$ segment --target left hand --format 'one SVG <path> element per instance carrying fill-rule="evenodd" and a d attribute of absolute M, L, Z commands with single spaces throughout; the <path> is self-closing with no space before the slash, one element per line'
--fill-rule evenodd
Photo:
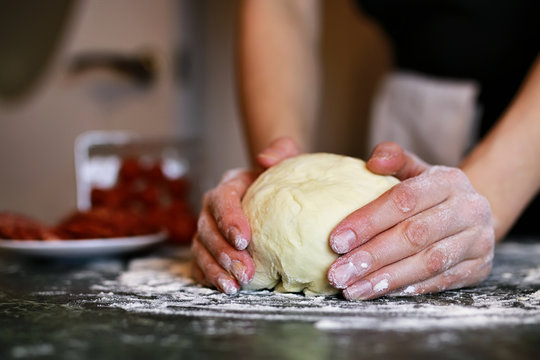
<path fill-rule="evenodd" d="M 460 169 L 440 166 L 430 166 L 393 143 L 382 143 L 375 148 L 366 166 L 373 172 L 384 175 L 393 175 L 403 181 L 375 200 L 351 214 L 335 227 L 330 236 L 330 245 L 335 252 L 342 254 L 331 266 L 327 273 L 331 285 L 342 290 L 346 299 L 371 299 L 386 295 L 414 295 L 441 291 L 473 285 L 485 279 L 491 271 L 494 248 L 494 234 L 492 217 L 489 202 L 473 188 L 467 177 Z"/>
<path fill-rule="evenodd" d="M 255 264 L 246 249 L 251 239 L 251 232 L 247 217 L 243 212 L 241 202 L 244 195 L 248 188 L 261 172 L 260 170 L 230 170 L 223 177 L 219 184 L 204 195 L 197 226 L 197 232 L 194 237 L 191 248 L 194 260 L 192 264 L 192 275 L 200 283 L 209 286 L 215 286 L 218 290 L 228 294 L 233 294 L 240 290 L 241 286 L 248 283 L 252 278 L 255 272 Z M 297 155 L 299 151 L 297 144 L 290 138 L 279 138 L 274 141 L 257 156 L 257 163 L 261 169 L 267 169 L 290 157 Z"/>

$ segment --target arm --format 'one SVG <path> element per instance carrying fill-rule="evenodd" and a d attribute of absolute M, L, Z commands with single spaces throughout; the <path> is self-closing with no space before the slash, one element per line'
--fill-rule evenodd
<path fill-rule="evenodd" d="M 489 200 L 493 214 L 496 239 L 500 240 L 511 227 L 528 203 L 540 189 L 540 57 L 539 57 L 520 91 L 512 104 L 496 126 L 465 160 L 461 167 L 468 176 L 474 187 Z"/>
<path fill-rule="evenodd" d="M 240 103 L 252 160 L 275 139 L 285 136 L 292 138 L 302 151 L 311 151 L 315 124 L 318 110 L 319 86 L 319 2 L 314 0 L 243 0 L 241 7 L 239 24 L 238 53 L 238 79 Z"/>

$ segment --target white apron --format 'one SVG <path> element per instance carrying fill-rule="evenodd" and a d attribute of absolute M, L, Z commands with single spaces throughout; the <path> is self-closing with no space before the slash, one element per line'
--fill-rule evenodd
<path fill-rule="evenodd" d="M 458 165 L 475 140 L 477 132 L 477 120 L 479 113 L 476 101 L 479 89 L 478 85 L 474 81 L 451 80 L 429 77 L 412 73 L 394 72 L 387 76 L 383 80 L 375 99 L 372 108 L 369 144 L 371 149 L 377 144 L 383 141 L 393 141 L 430 163 L 451 166 Z"/>

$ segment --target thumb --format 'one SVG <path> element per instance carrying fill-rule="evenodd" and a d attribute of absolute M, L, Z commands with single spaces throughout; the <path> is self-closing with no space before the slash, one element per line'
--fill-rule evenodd
<path fill-rule="evenodd" d="M 262 168 L 265 169 L 275 165 L 287 158 L 295 156 L 299 154 L 299 149 L 297 145 L 292 138 L 288 137 L 280 137 L 274 141 L 265 149 L 257 156 L 257 161 Z"/>
<path fill-rule="evenodd" d="M 367 168 L 374 173 L 381 175 L 392 175 L 401 180 L 416 176 L 425 171 L 429 166 L 428 164 L 413 154 L 406 151 L 397 144 L 392 142 L 383 142 L 376 146 L 367 162 Z"/>

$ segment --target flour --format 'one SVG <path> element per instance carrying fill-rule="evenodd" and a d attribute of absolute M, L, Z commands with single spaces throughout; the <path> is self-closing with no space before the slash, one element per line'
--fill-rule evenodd
<path fill-rule="evenodd" d="M 416 292 L 416 287 L 411 285 L 404 289 L 403 291 L 403 295 L 414 295 Z"/>
<path fill-rule="evenodd" d="M 526 283 L 540 284 L 540 265 L 539 267 L 531 269 L 528 270 L 526 276 L 523 280 Z"/>
<path fill-rule="evenodd" d="M 11 351 L 11 355 L 15 358 L 33 358 L 45 356 L 49 356 L 53 355 L 55 350 L 53 345 L 44 343 L 46 344 L 38 344 L 30 346 L 17 346 L 13 347 Z"/>
<path fill-rule="evenodd" d="M 540 290 L 537 291 L 529 295 L 531 299 L 539 300 L 540 302 Z"/>
<path fill-rule="evenodd" d="M 129 312 L 197 317 L 206 319 L 223 318 L 236 320 L 291 321 L 312 322 L 317 329 L 325 331 L 341 331 L 345 329 L 364 329 L 374 331 L 424 331 L 440 328 L 481 328 L 504 325 L 540 324 L 540 288 L 523 280 L 531 281 L 537 268 L 531 267 L 519 271 L 502 266 L 500 270 L 495 270 L 490 279 L 478 287 L 447 292 L 435 295 L 404 297 L 386 297 L 371 301 L 347 301 L 339 296 L 323 296 L 307 297 L 297 294 L 266 291 L 250 292 L 244 291 L 230 297 L 215 290 L 198 285 L 190 277 L 190 265 L 187 251 L 181 251 L 167 256 L 135 259 L 113 280 L 104 280 L 91 286 L 96 295 L 92 301 L 104 307 L 119 308 Z M 510 279 L 502 274 L 516 274 Z M 504 289 L 512 284 L 512 290 Z M 403 293 L 413 290 L 408 288 Z"/>
<path fill-rule="evenodd" d="M 374 286 L 373 289 L 375 292 L 379 292 L 384 290 L 388 288 L 389 284 L 388 280 L 387 279 L 383 279 Z"/>

